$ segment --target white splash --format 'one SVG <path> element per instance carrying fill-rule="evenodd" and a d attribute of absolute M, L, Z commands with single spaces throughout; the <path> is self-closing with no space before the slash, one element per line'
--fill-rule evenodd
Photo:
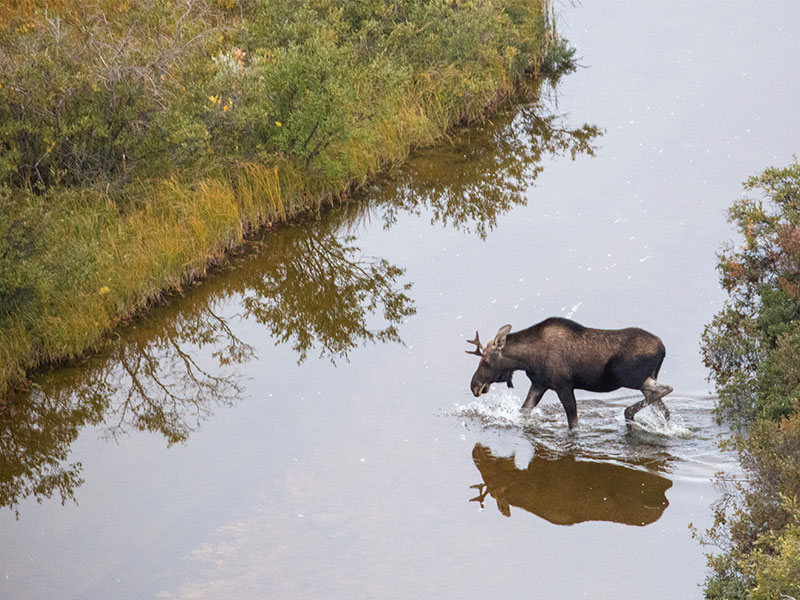
<path fill-rule="evenodd" d="M 478 420 L 485 426 L 511 428 L 521 428 L 527 425 L 538 423 L 539 419 L 539 410 L 535 409 L 529 413 L 520 411 L 522 400 L 514 393 L 506 388 L 502 388 L 498 391 L 492 391 L 465 405 L 455 404 L 455 409 L 449 414 L 461 418 L 469 418 Z"/>
<path fill-rule="evenodd" d="M 668 421 L 661 412 L 653 407 L 650 407 L 641 411 L 637 414 L 634 422 L 630 426 L 639 431 L 660 436 L 687 439 L 692 437 L 692 432 L 686 425 L 682 417 L 673 411 Z"/>

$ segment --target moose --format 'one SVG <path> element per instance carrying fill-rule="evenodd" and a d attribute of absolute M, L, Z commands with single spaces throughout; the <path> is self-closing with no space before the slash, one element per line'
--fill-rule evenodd
<path fill-rule="evenodd" d="M 645 407 L 654 403 L 669 420 L 669 411 L 661 399 L 674 389 L 657 381 L 658 374 L 666 353 L 665 346 L 658 337 L 640 328 L 609 330 L 588 328 L 566 318 L 552 317 L 526 329 L 511 334 L 511 324 L 501 327 L 493 340 L 484 347 L 481 343 L 477 332 L 474 340 L 467 340 L 477 348 L 465 352 L 479 356 L 481 360 L 471 380 L 470 389 L 476 398 L 488 391 L 492 383 L 505 383 L 512 388 L 512 373 L 523 369 L 532 383 L 520 411 L 529 411 L 536 407 L 547 389 L 555 390 L 566 412 L 569 429 L 574 428 L 578 422 L 577 410 L 574 390 L 579 389 L 595 392 L 607 392 L 622 388 L 639 389 L 645 397 L 624 410 L 626 422 L 633 422 L 636 414 Z"/>

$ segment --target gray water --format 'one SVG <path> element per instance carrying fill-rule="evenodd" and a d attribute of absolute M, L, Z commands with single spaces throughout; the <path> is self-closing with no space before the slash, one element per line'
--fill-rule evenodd
<path fill-rule="evenodd" d="M 698 350 L 700 333 L 724 299 L 715 270 L 715 252 L 731 235 L 724 209 L 741 194 L 740 181 L 770 165 L 785 165 L 797 149 L 800 48 L 790 36 L 800 11 L 795 4 L 662 3 L 561 6 L 561 31 L 578 50 L 582 68 L 492 121 L 460 133 L 452 146 L 419 152 L 406 167 L 320 219 L 266 234 L 221 273 L 125 329 L 103 354 L 41 377 L 29 398 L 18 399 L 4 417 L 2 435 L 22 449 L 6 461 L 0 518 L 0 598 L 407 598 L 514 597 L 553 598 L 696 598 L 706 572 L 703 550 L 687 528 L 710 526 L 714 472 L 739 473 L 735 458 L 717 450 L 712 394 Z M 621 410 L 636 399 L 630 391 L 578 395 L 579 428 L 568 433 L 564 411 L 551 391 L 530 417 L 517 412 L 527 387 L 519 374 L 513 391 L 497 385 L 476 401 L 467 386 L 478 360 L 463 353 L 477 328 L 486 341 L 506 322 L 518 330 L 553 314 L 605 329 L 636 325 L 660 335 L 668 350 L 660 379 L 676 389 L 667 399 L 675 418 L 668 424 L 647 409 L 633 431 L 625 427 Z"/>

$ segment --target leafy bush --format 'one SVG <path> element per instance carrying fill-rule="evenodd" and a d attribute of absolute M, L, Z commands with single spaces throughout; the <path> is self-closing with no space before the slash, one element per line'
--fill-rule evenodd
<path fill-rule="evenodd" d="M 395 2 L 323 0 L 94 0 L 11 0 L 0 5 L 0 255 L 7 259 L 0 266 L 0 395 L 35 365 L 76 355 L 96 345 L 114 324 L 189 278 L 199 276 L 250 228 L 311 210 L 344 195 L 390 163 L 403 160 L 412 147 L 433 143 L 456 123 L 477 119 L 510 94 L 519 78 L 542 71 L 546 57 L 568 55 L 552 27 L 544 0 L 399 0 Z"/>
<path fill-rule="evenodd" d="M 759 190 L 763 196 L 757 198 L 745 197 L 734 204 L 728 214 L 745 241 L 740 248 L 728 245 L 719 256 L 719 265 L 723 286 L 731 298 L 703 334 L 703 355 L 720 392 L 720 412 L 731 418 L 739 427 L 745 427 L 761 414 L 777 420 L 795 410 L 786 398 L 797 397 L 798 379 L 791 375 L 800 372 L 800 360 L 789 349 L 798 341 L 800 333 L 800 165 L 796 162 L 783 169 L 768 168 L 762 175 L 750 178 L 744 185 L 747 191 Z"/>
<path fill-rule="evenodd" d="M 747 485 L 736 485 L 717 507 L 715 525 L 706 535 L 705 542 L 718 546 L 723 552 L 708 559 L 714 572 L 705 585 L 708 599 L 799 597 L 800 593 L 800 416 L 800 220 L 800 166 L 796 161 L 784 169 L 770 168 L 745 183 L 747 191 L 760 190 L 760 198 L 745 197 L 734 204 L 729 213 L 744 241 L 740 247 L 727 246 L 720 255 L 719 265 L 723 285 L 730 297 L 722 311 L 717 315 L 703 334 L 703 353 L 719 392 L 719 416 L 728 418 L 735 426 L 734 442 L 748 476 Z"/>
<path fill-rule="evenodd" d="M 103 3 L 66 9 L 60 14 L 45 10 L 31 15 L 31 22 L 14 27 L 10 24 L 0 35 L 0 138 L 3 142 L 0 180 L 15 187 L 31 188 L 41 191 L 51 186 L 88 184 L 103 180 L 123 183 L 140 168 L 145 173 L 162 163 L 167 155 L 179 165 L 198 144 L 185 146 L 186 139 L 203 138 L 202 128 L 187 115 L 176 114 L 176 102 L 182 87 L 178 80 L 185 62 L 197 59 L 203 50 L 203 40 L 210 31 L 197 31 L 203 20 L 186 18 L 195 27 L 179 27 L 176 19 L 178 4 L 147 1 L 136 3 Z"/>
<path fill-rule="evenodd" d="M 0 33 L 0 183 L 41 191 L 52 186 L 103 183 L 125 184 L 131 177 L 152 177 L 213 163 L 260 159 L 283 153 L 314 172 L 310 176 L 341 183 L 356 170 L 340 149 L 373 125 L 378 113 L 436 71 L 446 80 L 429 87 L 449 112 L 459 111 L 459 117 L 474 118 L 483 108 L 487 96 L 503 90 L 504 82 L 541 63 L 545 17 L 542 7 L 512 0 L 497 5 L 489 1 L 447 3 L 405 0 L 387 7 L 384 3 L 290 0 L 284 2 L 168 1 L 113 2 L 106 0 L 98 3 L 65 3 L 60 9 L 32 2 L 21 18 L 8 19 Z"/>

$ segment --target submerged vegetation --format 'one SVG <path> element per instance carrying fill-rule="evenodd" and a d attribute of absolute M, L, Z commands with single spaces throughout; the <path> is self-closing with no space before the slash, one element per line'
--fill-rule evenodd
<path fill-rule="evenodd" d="M 396 2 L 316 0 L 220 0 L 99 2 L 12 0 L 0 6 L 0 398 L 21 382 L 33 367 L 79 355 L 97 346 L 116 323 L 199 275 L 254 228 L 321 208 L 405 157 L 412 148 L 438 141 L 453 125 L 478 119 L 510 94 L 521 77 L 555 72 L 570 64 L 572 53 L 558 37 L 545 0 L 400 0 Z"/>
<path fill-rule="evenodd" d="M 705 536 L 705 542 L 717 546 L 721 551 L 708 557 L 713 573 L 706 583 L 706 596 L 714 600 L 800 598 L 800 351 L 800 167 L 797 161 L 784 168 L 771 168 L 745 182 L 745 189 L 760 196 L 742 198 L 731 207 L 729 215 L 743 239 L 741 247 L 727 246 L 720 255 L 719 267 L 723 286 L 731 297 L 703 335 L 703 353 L 719 391 L 719 415 L 734 424 L 734 443 L 749 478 L 745 484 L 728 482 L 728 490 L 717 507 L 715 525 Z"/>

